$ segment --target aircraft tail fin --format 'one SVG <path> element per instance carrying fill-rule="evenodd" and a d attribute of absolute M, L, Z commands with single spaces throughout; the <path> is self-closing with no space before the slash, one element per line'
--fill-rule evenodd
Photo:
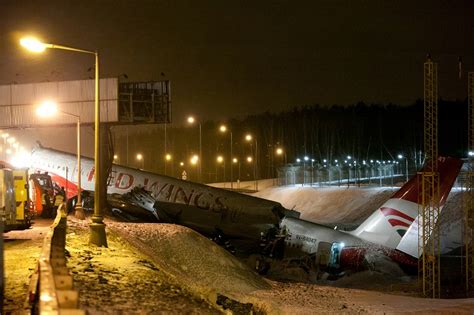
<path fill-rule="evenodd" d="M 350 233 L 362 239 L 392 248 L 397 248 L 403 238 L 417 218 L 418 212 L 419 193 L 417 176 L 415 176 L 406 183 L 387 201 L 368 218 L 355 230 Z M 439 202 L 440 208 L 444 205 L 463 163 L 460 159 L 448 157 L 440 157 L 438 160 L 438 165 L 440 189 Z M 428 167 L 424 167 L 423 171 L 429 171 Z M 413 245 L 417 248 L 417 238 Z M 408 243 L 412 242 L 411 237 L 409 242 L 407 238 Z"/>

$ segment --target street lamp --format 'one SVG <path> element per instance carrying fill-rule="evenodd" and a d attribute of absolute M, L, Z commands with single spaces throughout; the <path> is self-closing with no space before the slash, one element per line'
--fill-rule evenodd
<path fill-rule="evenodd" d="M 202 127 L 201 122 L 198 122 L 199 128 L 199 182 L 202 182 Z M 193 124 L 197 121 L 196 120 L 193 116 L 189 116 L 187 119 L 187 122 L 192 125 Z"/>
<path fill-rule="evenodd" d="M 84 221 L 85 215 L 82 205 L 82 199 L 81 192 L 82 194 L 81 181 L 82 172 L 81 169 L 81 125 L 80 116 L 75 114 L 69 113 L 58 109 L 57 104 L 51 101 L 45 101 L 38 107 L 36 111 L 39 117 L 50 117 L 54 115 L 58 112 L 76 118 L 77 148 L 77 199 L 75 207 L 75 217 Z M 115 154 L 113 159 L 115 160 L 117 156 Z M 66 199 L 67 197 L 67 191 L 66 193 Z"/>
<path fill-rule="evenodd" d="M 255 156 L 254 171 L 255 189 L 255 191 L 258 191 L 258 143 L 256 137 L 255 139 Z M 251 134 L 247 134 L 245 137 L 245 140 L 250 143 L 252 143 L 253 138 Z"/>
<path fill-rule="evenodd" d="M 218 164 L 223 164 L 223 168 L 224 168 L 223 172 L 223 176 L 224 188 L 225 186 L 225 160 L 222 155 L 221 157 L 220 155 L 218 156 L 217 156 L 216 160 Z M 216 166 L 216 181 L 217 179 L 217 164 Z"/>
<path fill-rule="evenodd" d="M 142 170 L 144 169 L 144 156 L 140 153 L 139 152 L 136 156 L 136 159 L 141 162 Z"/>
<path fill-rule="evenodd" d="M 230 135 L 230 155 L 232 158 L 233 154 L 233 138 L 232 131 L 229 131 Z M 230 171 L 230 175 L 231 189 L 233 189 L 233 170 L 232 165 L 231 163 Z M 220 131 L 223 133 L 227 132 L 227 128 L 225 125 L 221 125 L 220 127 Z M 225 171 L 225 162 L 224 164 L 224 173 Z"/>
<path fill-rule="evenodd" d="M 407 157 L 402 155 L 403 154 L 398 154 L 398 159 L 406 158 L 405 159 L 405 166 L 406 180 L 408 183 L 409 178 L 408 177 L 408 162 Z"/>
<path fill-rule="evenodd" d="M 101 179 L 100 172 L 100 124 L 99 83 L 99 56 L 98 51 L 92 51 L 80 49 L 59 45 L 44 43 L 41 42 L 37 39 L 30 37 L 20 39 L 20 44 L 27 49 L 37 53 L 44 52 L 46 48 L 64 50 L 82 53 L 91 54 L 95 56 L 95 116 L 94 159 L 94 171 L 95 175 L 94 192 L 94 213 L 90 227 L 91 231 L 89 243 L 99 246 L 103 246 L 107 247 L 107 240 L 105 230 L 105 226 L 101 212 Z"/>

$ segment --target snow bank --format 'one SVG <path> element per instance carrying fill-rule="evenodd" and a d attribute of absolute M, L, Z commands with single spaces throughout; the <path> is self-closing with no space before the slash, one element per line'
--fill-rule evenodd
<path fill-rule="evenodd" d="M 145 224 L 127 223 L 114 223 L 109 223 L 109 227 L 116 231 L 141 250 L 149 255 L 159 266 L 193 289 L 203 294 L 226 293 L 236 292 L 247 293 L 261 289 L 269 288 L 269 284 L 262 278 L 235 257 L 211 241 L 192 230 L 182 226 L 170 224 L 149 223 Z"/>
<path fill-rule="evenodd" d="M 302 219 L 318 223 L 327 224 L 351 224 L 358 225 L 384 203 L 398 188 L 380 187 L 363 188 L 353 187 L 321 187 L 323 188 L 307 187 L 286 186 L 284 187 L 270 187 L 253 194 L 254 196 L 279 202 L 286 208 L 300 211 Z"/>

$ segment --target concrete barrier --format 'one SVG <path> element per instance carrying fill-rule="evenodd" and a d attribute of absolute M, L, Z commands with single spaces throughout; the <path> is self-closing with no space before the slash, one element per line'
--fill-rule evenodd
<path fill-rule="evenodd" d="M 67 217 L 64 203 L 58 207 L 57 215 L 53 223 L 44 240 L 43 247 L 41 252 L 36 270 L 31 279 L 29 292 L 25 306 L 25 312 L 32 314 L 86 314 L 84 310 L 78 309 L 78 293 L 73 287 L 73 280 L 66 265 L 65 248 Z"/>

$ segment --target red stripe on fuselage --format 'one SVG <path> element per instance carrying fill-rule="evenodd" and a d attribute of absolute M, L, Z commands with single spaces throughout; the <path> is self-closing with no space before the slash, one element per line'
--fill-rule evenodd
<path fill-rule="evenodd" d="M 397 219 L 393 219 L 393 218 L 388 220 L 391 225 L 395 227 L 396 226 L 403 226 L 408 228 L 410 225 L 408 223 L 401 221 Z"/>
<path fill-rule="evenodd" d="M 398 216 L 411 222 L 415 221 L 413 220 L 415 219 L 399 211 L 392 208 L 384 207 L 380 208 L 380 209 L 385 216 L 391 215 Z"/>

